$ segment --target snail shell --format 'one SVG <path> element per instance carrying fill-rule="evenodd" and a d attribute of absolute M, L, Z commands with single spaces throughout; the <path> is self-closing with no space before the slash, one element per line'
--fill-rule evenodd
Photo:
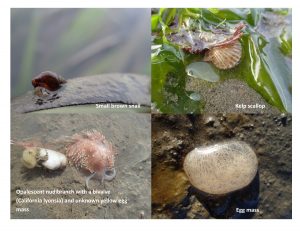
<path fill-rule="evenodd" d="M 244 188 L 251 183 L 257 173 L 258 163 L 256 155 L 252 149 L 247 143 L 233 140 L 228 142 L 220 143 L 213 145 L 200 147 L 196 148 L 186 155 L 184 162 L 184 170 L 189 180 L 194 187 L 201 191 L 209 194 L 222 195 Z"/>
<path fill-rule="evenodd" d="M 66 83 L 66 81 L 61 77 L 55 73 L 50 71 L 46 71 L 41 73 L 38 76 L 34 77 L 32 81 L 32 85 L 36 88 L 37 87 L 42 87 L 46 89 L 51 91 L 55 91 L 59 89 L 62 86 L 60 85 Z"/>
<path fill-rule="evenodd" d="M 218 68 L 223 70 L 230 69 L 236 66 L 239 62 L 242 56 L 242 48 L 241 43 L 237 40 L 232 43 L 227 45 L 214 47 L 206 52 L 204 57 L 204 61 L 211 62 Z"/>

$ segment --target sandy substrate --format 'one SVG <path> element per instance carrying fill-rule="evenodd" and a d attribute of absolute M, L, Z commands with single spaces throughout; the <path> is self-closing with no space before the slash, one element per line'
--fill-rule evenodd
<path fill-rule="evenodd" d="M 191 91 L 199 92 L 206 104 L 205 105 L 204 112 L 213 113 L 273 113 L 279 113 L 279 110 L 266 102 L 261 95 L 257 93 L 254 89 L 250 88 L 246 83 L 237 79 L 230 79 L 223 82 L 213 83 L 209 83 L 200 79 L 193 78 L 188 76 L 187 79 L 186 90 Z M 246 108 L 242 108 L 243 104 Z M 253 106 L 250 108 L 247 106 Z"/>
<path fill-rule="evenodd" d="M 191 190 L 191 186 L 182 168 L 184 158 L 188 152 L 198 146 L 211 144 L 226 140 L 232 139 L 245 141 L 252 147 L 257 155 L 259 163 L 259 191 L 258 208 L 259 212 L 255 213 L 251 218 L 292 218 L 292 128 L 291 115 L 279 114 L 207 114 L 195 116 L 177 115 L 152 115 L 152 218 L 211 218 L 211 216 L 204 206 L 197 199 Z"/>
<path fill-rule="evenodd" d="M 50 148 L 64 152 L 64 137 L 72 135 L 83 130 L 94 129 L 101 132 L 116 148 L 119 154 L 116 159 L 115 165 L 117 173 L 116 177 L 113 181 L 102 184 L 98 179 L 92 179 L 89 183 L 90 189 L 111 191 L 110 193 L 100 194 L 80 194 L 32 195 L 25 195 L 21 196 L 16 194 L 16 190 L 81 190 L 85 189 L 85 175 L 69 164 L 64 170 L 50 171 L 42 168 L 26 169 L 21 162 L 23 148 L 13 145 L 11 147 L 11 218 L 126 218 L 151 218 L 151 197 L 150 156 L 151 150 L 150 123 L 150 115 L 139 113 L 109 113 L 85 114 L 38 114 L 32 113 L 19 115 L 13 114 L 12 121 L 11 136 L 13 140 L 20 141 L 29 139 L 42 142 L 46 146 L 54 142 Z M 21 198 L 74 199 L 103 199 L 108 198 L 122 200 L 117 202 L 109 203 L 71 203 L 65 204 L 55 203 L 51 204 L 35 203 L 17 204 L 16 200 Z M 16 212 L 16 208 L 28 208 L 30 212 Z"/>

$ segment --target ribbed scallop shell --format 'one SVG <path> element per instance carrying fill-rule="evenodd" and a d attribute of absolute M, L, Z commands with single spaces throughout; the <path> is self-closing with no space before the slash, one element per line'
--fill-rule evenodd
<path fill-rule="evenodd" d="M 212 62 L 216 67 L 223 70 L 230 69 L 236 66 L 239 62 L 241 58 L 242 54 L 242 48 L 241 43 L 237 40 L 231 44 L 224 46 L 217 46 L 207 51 L 204 57 L 204 61 Z"/>

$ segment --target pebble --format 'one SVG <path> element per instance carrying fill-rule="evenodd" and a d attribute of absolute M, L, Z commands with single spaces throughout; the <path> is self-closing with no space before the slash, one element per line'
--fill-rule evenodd
<path fill-rule="evenodd" d="M 210 116 L 205 116 L 204 119 L 204 125 L 211 127 L 213 127 L 216 121 L 217 121 L 216 117 L 209 115 Z"/>

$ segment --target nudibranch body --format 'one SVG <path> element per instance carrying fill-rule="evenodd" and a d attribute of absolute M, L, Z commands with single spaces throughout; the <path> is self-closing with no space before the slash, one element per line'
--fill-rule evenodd
<path fill-rule="evenodd" d="M 80 170 L 86 171 L 92 174 L 86 178 L 86 186 L 88 189 L 88 184 L 89 180 L 95 176 L 101 179 L 102 183 L 104 180 L 111 181 L 116 176 L 116 172 L 114 167 L 116 152 L 111 143 L 99 132 L 95 130 L 83 132 L 76 134 L 71 137 L 70 142 L 66 147 L 66 154 L 69 160 L 74 166 Z"/>

